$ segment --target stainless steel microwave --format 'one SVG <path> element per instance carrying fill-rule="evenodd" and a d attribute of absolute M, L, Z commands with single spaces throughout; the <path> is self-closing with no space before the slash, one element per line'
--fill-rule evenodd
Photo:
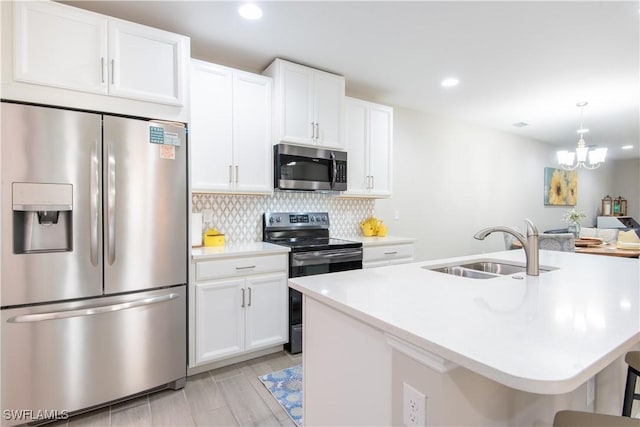
<path fill-rule="evenodd" d="M 300 146 L 280 143 L 274 146 L 274 188 L 282 190 L 325 191 L 347 191 L 347 153 L 342 151 Z"/>

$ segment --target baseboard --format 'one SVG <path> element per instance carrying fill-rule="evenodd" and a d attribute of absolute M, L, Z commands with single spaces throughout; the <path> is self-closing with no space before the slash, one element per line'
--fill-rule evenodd
<path fill-rule="evenodd" d="M 238 356 L 201 365 L 187 368 L 187 376 L 191 376 L 214 369 L 215 369 L 250 360 L 259 357 L 283 351 L 283 345 L 280 345 L 271 347 L 244 354 Z"/>

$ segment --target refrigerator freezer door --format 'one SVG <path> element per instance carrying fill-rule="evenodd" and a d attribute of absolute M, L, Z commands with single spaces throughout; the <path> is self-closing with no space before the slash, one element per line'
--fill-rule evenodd
<path fill-rule="evenodd" d="M 187 283 L 188 232 L 187 225 L 188 199 L 186 174 L 187 170 L 185 132 L 183 127 L 162 123 L 109 116 L 104 116 L 103 178 L 104 182 L 104 238 L 105 294 L 110 294 Z"/>
<path fill-rule="evenodd" d="M 186 286 L 177 286 L 149 292 L 132 293 L 124 296 L 99 298 L 75 302 L 2 310 L 2 408 L 6 411 L 16 410 L 18 414 L 28 415 L 30 409 L 36 415 L 38 410 L 69 412 L 104 403 L 173 382 L 186 376 Z M 28 418 L 14 421 L 29 422 Z"/>
<path fill-rule="evenodd" d="M 1 139 L 2 255 L 1 306 L 8 306 L 95 296 L 102 294 L 102 251 L 100 173 L 101 145 L 101 115 L 60 109 L 1 102 Z M 64 190 L 63 197 L 55 192 Z"/>

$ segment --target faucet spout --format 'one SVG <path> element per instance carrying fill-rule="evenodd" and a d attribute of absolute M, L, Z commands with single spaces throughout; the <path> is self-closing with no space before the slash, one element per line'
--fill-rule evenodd
<path fill-rule="evenodd" d="M 527 231 L 526 238 L 523 234 L 511 227 L 501 226 L 495 226 L 482 229 L 475 234 L 474 237 L 479 240 L 483 240 L 489 235 L 495 232 L 503 232 L 513 235 L 520 243 L 525 251 L 526 263 L 526 275 L 539 276 L 539 252 L 538 231 L 536 227 L 529 219 L 524 219 L 527 226 Z"/>

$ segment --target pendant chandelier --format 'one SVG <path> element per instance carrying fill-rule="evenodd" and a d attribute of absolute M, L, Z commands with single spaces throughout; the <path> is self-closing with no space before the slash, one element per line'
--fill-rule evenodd
<path fill-rule="evenodd" d="M 580 167 L 587 169 L 595 169 L 601 166 L 604 162 L 607 150 L 607 148 L 601 148 L 589 149 L 584 140 L 584 134 L 590 130 L 583 128 L 583 118 L 584 108 L 589 103 L 585 102 L 580 102 L 575 105 L 581 109 L 581 115 L 580 128 L 576 131 L 580 136 L 578 141 L 578 145 L 574 153 L 566 150 L 558 151 L 557 154 L 558 162 L 561 168 L 567 170 L 574 170 Z"/>

